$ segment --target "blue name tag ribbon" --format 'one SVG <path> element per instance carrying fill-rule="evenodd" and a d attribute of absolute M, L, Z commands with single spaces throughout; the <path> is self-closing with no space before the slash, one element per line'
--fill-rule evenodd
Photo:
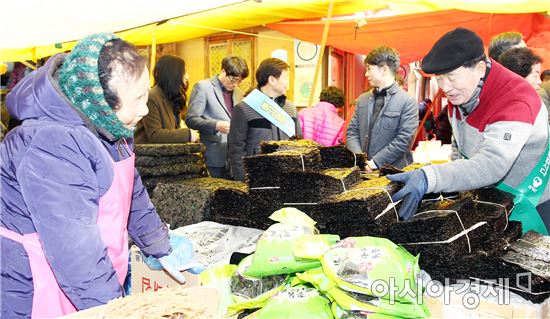
<path fill-rule="evenodd" d="M 244 102 L 269 121 L 280 129 L 287 135 L 291 137 L 295 135 L 295 124 L 290 115 L 286 112 L 273 100 L 259 90 L 255 89 L 243 99 Z"/>

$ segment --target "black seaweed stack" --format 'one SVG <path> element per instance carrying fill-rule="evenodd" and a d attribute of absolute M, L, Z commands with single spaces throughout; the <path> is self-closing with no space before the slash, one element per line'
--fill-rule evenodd
<path fill-rule="evenodd" d="M 351 188 L 361 180 L 360 174 L 358 168 L 334 168 L 320 171 L 321 172 L 297 171 L 284 173 L 280 183 L 281 189 L 281 195 L 286 203 L 316 203 L 332 195 L 339 194 Z"/>
<path fill-rule="evenodd" d="M 310 148 L 297 148 L 297 149 L 277 151 L 272 153 L 249 156 L 244 158 L 244 165 L 246 173 L 247 184 L 252 188 L 259 187 L 280 186 L 280 182 L 283 178 L 283 173 L 298 171 L 311 171 L 316 172 L 321 169 L 320 160 L 320 154 L 318 149 Z"/>
<path fill-rule="evenodd" d="M 452 283 L 468 281 L 490 284 L 491 281 L 497 284 L 509 286 L 511 291 L 535 303 L 541 303 L 550 297 L 550 282 L 543 278 L 534 274 L 518 265 L 513 264 L 505 261 L 501 258 L 483 253 L 477 252 L 449 260 L 438 267 L 434 267 L 428 271 L 432 279 L 444 283 L 446 278 Z"/>
<path fill-rule="evenodd" d="M 169 223 L 172 229 L 206 220 L 241 226 L 250 226 L 244 224 L 249 220 L 248 211 L 248 205 L 247 188 L 244 183 L 214 178 L 198 178 L 169 183 L 159 183 L 153 192 L 152 201 L 156 208 L 161 218 L 164 222 Z"/>
<path fill-rule="evenodd" d="M 141 176 L 144 185 L 150 194 L 154 191 L 155 187 L 158 183 L 164 183 L 175 182 L 188 179 L 208 176 L 203 157 L 205 150 L 204 145 L 200 143 L 181 143 L 179 144 L 138 144 L 135 146 L 136 162 L 136 167 Z"/>
<path fill-rule="evenodd" d="M 397 222 L 396 212 L 392 209 L 382 214 L 387 205 L 391 203 L 390 196 L 397 190 L 397 185 L 384 178 L 363 181 L 355 185 L 354 187 L 343 193 L 331 196 L 318 203 L 315 211 L 309 216 L 313 219 L 317 221 L 317 228 L 323 233 L 328 233 L 339 234 L 342 238 L 346 237 L 361 236 L 378 236 L 385 237 L 388 227 L 392 224 Z"/>
<path fill-rule="evenodd" d="M 291 140 L 271 141 L 267 141 L 261 142 L 260 147 L 260 154 L 267 154 L 280 151 L 309 148 L 316 149 L 321 148 L 320 144 L 310 140 L 303 139 L 301 140 Z"/>
<path fill-rule="evenodd" d="M 443 282 L 448 278 L 452 284 L 458 281 L 488 281 L 507 278 L 512 291 L 533 302 L 541 302 L 550 296 L 550 282 L 531 269 L 524 267 L 527 256 L 519 257 L 506 251 L 518 246 L 518 250 L 526 249 L 515 243 L 521 235 L 522 231 L 521 223 L 508 220 L 508 215 L 514 204 L 511 196 L 494 188 L 485 188 L 469 192 L 460 193 L 452 198 L 439 201 L 424 201 L 419 211 L 412 220 L 395 224 L 390 227 L 388 238 L 401 245 L 414 254 L 420 254 L 420 266 L 430 274 L 433 279 Z M 504 260 L 507 256 L 523 265 L 512 263 Z M 531 287 L 531 292 L 523 290 L 529 283 Z M 433 242 L 449 241 L 445 243 L 433 243 Z M 469 230 L 466 237 L 464 229 Z"/>
<path fill-rule="evenodd" d="M 507 213 L 511 207 L 511 199 L 496 189 L 487 189 L 463 193 L 455 199 L 424 204 L 413 219 L 392 225 L 388 233 L 388 238 L 397 243 L 402 245 L 412 253 L 421 255 L 420 267 L 436 267 L 441 263 L 446 263 L 448 259 L 453 259 L 477 251 L 488 251 L 502 245 L 502 238 L 508 225 Z"/>
<path fill-rule="evenodd" d="M 320 147 L 321 163 L 323 168 L 341 168 L 358 166 L 360 170 L 364 170 L 367 160 L 366 154 L 355 154 L 342 144 L 338 146 L 326 147 Z"/>

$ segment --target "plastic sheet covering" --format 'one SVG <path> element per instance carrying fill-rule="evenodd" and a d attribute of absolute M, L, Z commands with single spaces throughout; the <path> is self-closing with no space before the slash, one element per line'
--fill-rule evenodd
<path fill-rule="evenodd" d="M 255 250 L 257 240 L 263 231 L 257 229 L 237 226 L 225 225 L 208 221 L 198 223 L 186 226 L 173 230 L 173 234 L 184 235 L 192 241 L 195 252 L 195 259 L 202 264 L 210 266 L 228 264 L 232 253 L 234 252 L 251 253 Z"/>

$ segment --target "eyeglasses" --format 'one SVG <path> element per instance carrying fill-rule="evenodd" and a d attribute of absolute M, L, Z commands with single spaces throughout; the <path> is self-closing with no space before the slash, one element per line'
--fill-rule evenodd
<path fill-rule="evenodd" d="M 229 79 L 232 84 L 238 84 L 242 82 L 242 78 L 233 76 L 228 76 Z"/>

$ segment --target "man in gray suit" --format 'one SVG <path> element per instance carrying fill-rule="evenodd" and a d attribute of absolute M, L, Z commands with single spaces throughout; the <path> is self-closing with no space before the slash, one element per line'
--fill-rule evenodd
<path fill-rule="evenodd" d="M 385 164 L 390 164 L 400 168 L 412 163 L 412 155 L 410 148 L 418 126 L 418 107 L 413 98 L 400 88 L 395 79 L 400 63 L 399 54 L 393 48 L 382 46 L 372 50 L 365 59 L 367 69 L 365 74 L 374 90 L 363 94 L 358 98 L 356 109 L 348 127 L 346 143 L 348 148 L 355 153 L 367 153 L 368 160 L 367 171 L 371 171 Z"/>
<path fill-rule="evenodd" d="M 221 73 L 211 78 L 199 81 L 193 88 L 190 98 L 189 107 L 185 117 L 185 121 L 188 127 L 200 131 L 200 141 L 206 146 L 206 165 L 211 177 L 224 178 L 228 178 L 227 160 L 228 156 L 227 135 L 230 129 L 230 122 L 234 106 L 238 104 L 243 98 L 242 91 L 238 88 L 238 84 L 249 75 L 249 70 L 247 64 L 241 57 L 233 56 L 227 56 L 222 61 Z"/>

